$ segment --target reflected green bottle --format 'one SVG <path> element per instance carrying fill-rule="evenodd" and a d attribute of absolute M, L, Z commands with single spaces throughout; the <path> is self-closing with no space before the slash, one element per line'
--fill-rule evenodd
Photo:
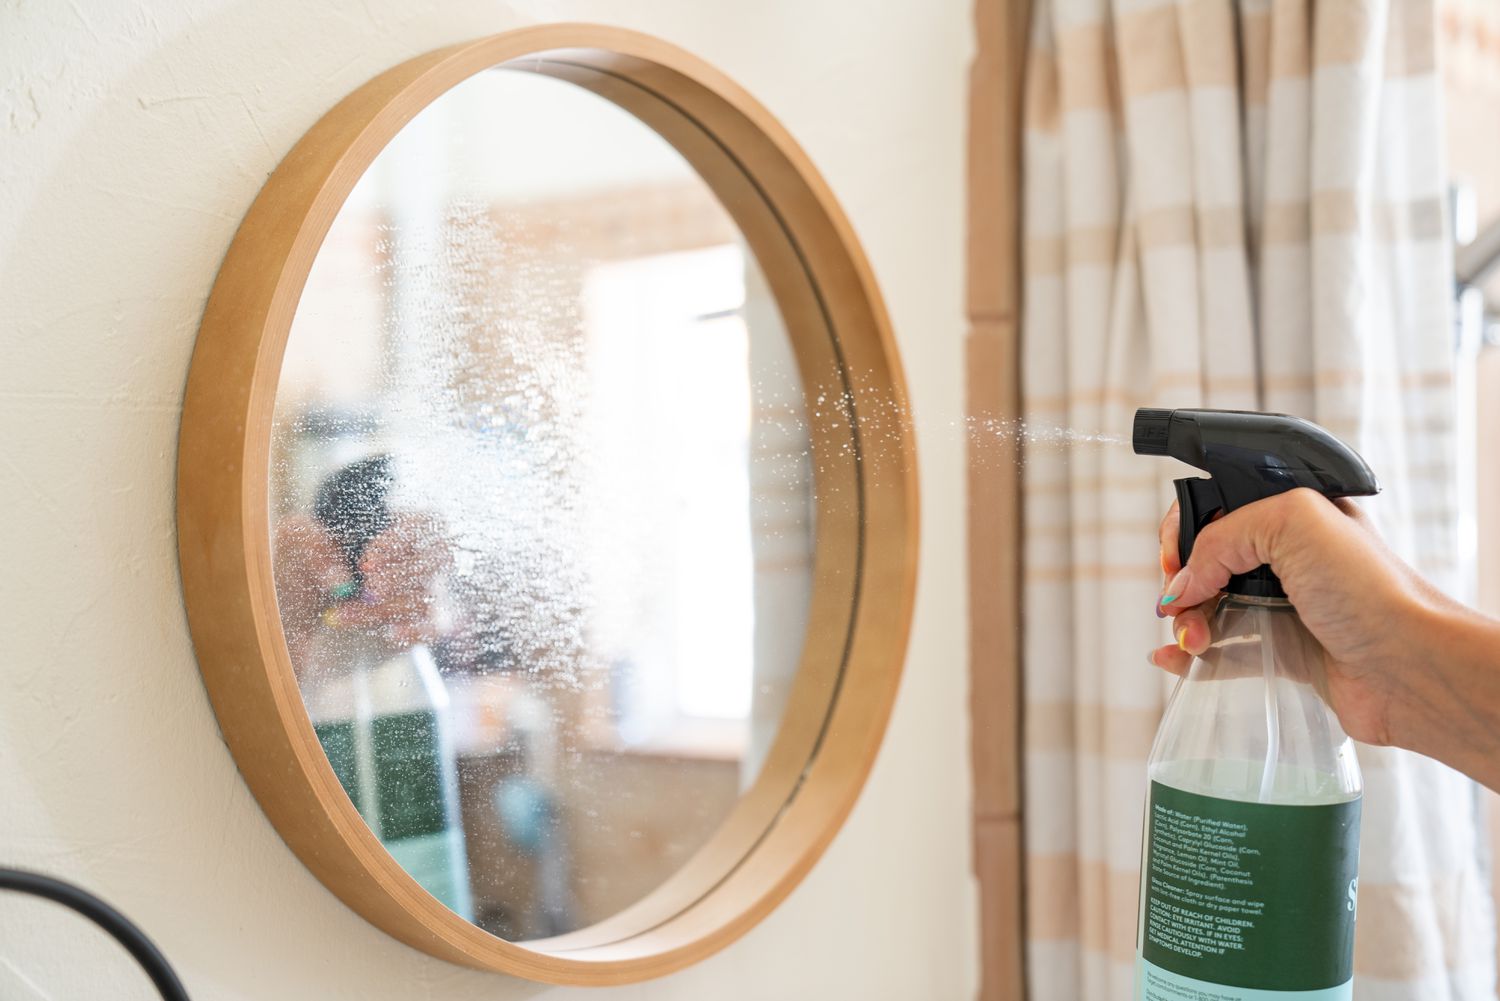
<path fill-rule="evenodd" d="M 474 916 L 462 822 L 450 713 L 450 699 L 428 646 L 394 649 L 370 635 L 345 630 L 320 645 L 321 664 L 303 680 L 303 698 L 319 740 L 340 783 L 368 825 L 402 868 L 444 905 L 470 920 Z"/>

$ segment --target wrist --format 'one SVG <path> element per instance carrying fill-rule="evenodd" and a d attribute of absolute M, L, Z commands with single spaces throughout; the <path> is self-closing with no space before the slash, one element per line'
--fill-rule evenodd
<path fill-rule="evenodd" d="M 1414 596 L 1406 637 L 1401 645 L 1406 651 L 1401 664 L 1393 665 L 1391 699 L 1388 711 L 1391 744 L 1435 758 L 1493 787 L 1500 781 L 1500 622 L 1442 596 Z"/>

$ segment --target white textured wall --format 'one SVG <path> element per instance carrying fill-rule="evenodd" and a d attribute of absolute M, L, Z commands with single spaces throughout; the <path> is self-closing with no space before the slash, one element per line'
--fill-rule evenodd
<path fill-rule="evenodd" d="M 421 5 L 407 0 L 0 0 L 0 716 L 0 857 L 83 881 L 139 920 L 174 960 L 197 999 L 566 999 L 585 995 L 447 966 L 385 938 L 324 890 L 279 841 L 235 772 L 198 679 L 182 610 L 173 525 L 174 452 L 180 399 L 200 310 L 234 228 L 271 168 L 324 109 L 379 70 L 432 47 L 540 20 L 603 20 L 654 33 L 718 63 L 778 114 L 828 177 L 865 242 L 895 318 L 922 424 L 925 547 L 914 644 L 888 741 L 855 815 L 811 876 L 761 927 L 714 959 L 665 981 L 588 995 L 621 999 L 943 1001 L 973 996 L 976 948 L 968 847 L 961 443 L 953 428 L 961 402 L 962 91 L 970 44 L 967 0 L 524 0 Z M 47 904 L 0 896 L 0 998 L 149 997 L 121 953 Z"/>

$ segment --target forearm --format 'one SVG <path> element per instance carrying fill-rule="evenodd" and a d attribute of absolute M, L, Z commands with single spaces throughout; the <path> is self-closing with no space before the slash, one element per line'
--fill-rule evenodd
<path fill-rule="evenodd" d="M 1391 743 L 1442 761 L 1494 790 L 1500 791 L 1500 621 L 1448 601 L 1422 609 L 1417 616 L 1418 637 L 1412 647 L 1417 651 L 1401 673 L 1402 686 L 1392 693 L 1389 709 Z"/>

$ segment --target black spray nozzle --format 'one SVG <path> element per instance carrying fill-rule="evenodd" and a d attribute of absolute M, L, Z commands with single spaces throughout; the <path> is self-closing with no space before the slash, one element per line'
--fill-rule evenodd
<path fill-rule="evenodd" d="M 1136 454 L 1167 455 L 1208 472 L 1209 477 L 1175 480 L 1180 510 L 1179 555 L 1185 565 L 1198 533 L 1215 518 L 1254 501 L 1304 486 L 1331 498 L 1378 494 L 1378 481 L 1363 459 L 1351 448 L 1315 423 L 1289 415 L 1239 411 L 1141 408 L 1135 415 L 1132 439 Z M 1228 592 L 1269 597 L 1284 597 L 1284 591 L 1267 566 L 1231 579 Z"/>
<path fill-rule="evenodd" d="M 1169 432 L 1173 410 L 1141 408 L 1136 411 L 1132 432 L 1132 441 L 1134 453 L 1144 455 L 1169 455 Z"/>
<path fill-rule="evenodd" d="M 362 590 L 364 577 L 359 565 L 366 546 L 391 524 L 391 516 L 387 503 L 387 495 L 393 481 L 390 455 L 381 454 L 348 464 L 331 475 L 319 485 L 313 505 L 314 516 L 322 523 L 345 557 L 355 584 Z"/>

